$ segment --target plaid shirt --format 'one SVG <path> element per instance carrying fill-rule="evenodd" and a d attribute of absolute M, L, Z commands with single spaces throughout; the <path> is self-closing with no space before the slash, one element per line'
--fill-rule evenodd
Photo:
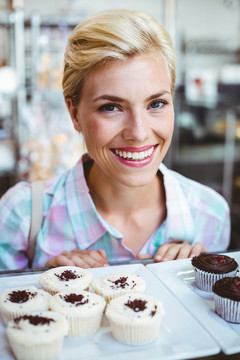
<path fill-rule="evenodd" d="M 35 258 L 33 262 L 33 267 L 43 267 L 48 260 L 64 251 L 70 251 L 74 249 L 104 249 L 109 260 L 122 259 L 134 259 L 136 255 L 122 243 L 124 239 L 121 233 L 105 221 L 97 211 L 90 195 L 84 175 L 83 163 L 89 162 L 89 158 L 85 154 L 74 167 L 60 176 L 51 179 L 46 182 L 44 188 L 44 207 L 42 227 L 37 237 Z M 209 251 L 222 251 L 227 249 L 230 239 L 230 227 L 229 208 L 225 200 L 213 190 L 168 169 L 165 165 L 161 164 L 159 169 L 163 175 L 166 194 L 167 218 L 153 233 L 144 245 L 140 252 L 153 255 L 161 244 L 168 242 L 172 239 L 185 240 L 192 244 L 198 241 L 202 242 Z M 31 184 L 24 182 L 20 182 L 7 191 L 0 201 L 0 269 L 20 269 L 28 267 L 28 260 L 26 254 L 30 226 L 31 208 Z"/>

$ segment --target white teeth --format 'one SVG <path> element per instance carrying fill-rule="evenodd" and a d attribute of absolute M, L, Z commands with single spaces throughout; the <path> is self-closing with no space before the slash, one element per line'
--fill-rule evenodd
<path fill-rule="evenodd" d="M 153 153 L 154 147 L 151 148 L 145 151 L 139 152 L 129 152 L 118 150 L 116 148 L 115 152 L 117 155 L 125 159 L 128 158 L 128 159 L 132 159 L 136 161 L 138 160 L 142 160 L 148 157 Z"/>
<path fill-rule="evenodd" d="M 138 160 L 138 153 L 134 152 L 132 155 L 132 159 L 134 160 Z"/>
<path fill-rule="evenodd" d="M 147 151 L 143 151 L 138 154 L 138 158 L 141 160 L 147 157 L 148 155 L 147 156 Z"/>

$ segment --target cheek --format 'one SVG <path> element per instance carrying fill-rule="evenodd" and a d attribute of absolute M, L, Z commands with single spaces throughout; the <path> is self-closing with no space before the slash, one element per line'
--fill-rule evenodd
<path fill-rule="evenodd" d="M 172 112 L 165 116 L 159 123 L 158 130 L 159 136 L 165 140 L 171 140 L 174 128 L 174 113 Z"/>
<path fill-rule="evenodd" d="M 108 143 L 111 139 L 111 130 L 109 126 L 98 121 L 92 121 L 88 123 L 88 126 L 85 126 L 82 130 L 87 146 L 94 147 L 99 146 L 103 146 Z"/>

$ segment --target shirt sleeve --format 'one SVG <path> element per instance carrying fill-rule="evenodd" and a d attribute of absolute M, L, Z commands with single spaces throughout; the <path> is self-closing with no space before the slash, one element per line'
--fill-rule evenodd
<path fill-rule="evenodd" d="M 226 202 L 222 201 L 222 205 L 218 207 L 218 212 L 213 213 L 207 212 L 206 214 L 200 213 L 196 216 L 196 231 L 194 243 L 198 241 L 202 242 L 206 248 L 208 252 L 224 251 L 228 248 L 230 241 L 231 224 L 230 217 L 230 210 Z"/>
<path fill-rule="evenodd" d="M 221 219 L 217 225 L 215 234 L 213 242 L 209 242 L 208 252 L 209 251 L 224 251 L 228 249 L 230 243 L 231 225 L 230 215 L 230 211 L 229 209 L 226 213 L 225 217 Z"/>
<path fill-rule="evenodd" d="M 31 185 L 25 182 L 19 182 L 5 193 L 0 200 L 0 270 L 13 269 L 25 269 L 28 265 L 28 261 L 26 253 L 26 250 L 28 246 L 28 236 L 30 227 L 31 211 Z"/>

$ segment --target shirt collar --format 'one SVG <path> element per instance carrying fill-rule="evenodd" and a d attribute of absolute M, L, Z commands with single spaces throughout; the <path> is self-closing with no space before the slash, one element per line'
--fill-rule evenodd
<path fill-rule="evenodd" d="M 76 237 L 81 241 L 81 245 L 86 244 L 90 245 L 95 242 L 107 232 L 108 232 L 115 237 L 120 238 L 123 236 L 106 223 L 98 213 L 90 196 L 84 173 L 84 168 L 83 164 L 92 161 L 86 153 L 69 172 L 67 177 L 65 186 L 66 192 L 66 203 L 71 224 Z M 168 233 L 167 238 L 179 240 L 192 241 L 194 237 L 194 224 L 190 209 L 182 189 L 173 172 L 166 167 L 163 163 L 161 163 L 159 169 L 163 175 L 164 184 L 166 195 L 167 216 L 166 223 Z M 84 211 L 88 212 L 88 217 L 92 226 L 85 226 L 83 216 L 79 215 Z"/>
<path fill-rule="evenodd" d="M 100 214 L 97 211 L 89 193 L 89 189 L 85 178 L 84 169 L 84 164 L 89 167 L 92 161 L 88 154 L 84 154 L 77 163 L 74 168 L 70 170 L 66 179 L 66 183 L 65 187 L 66 191 L 66 203 L 70 221 L 76 238 L 80 247 L 87 247 L 94 243 L 99 239 L 108 231 L 113 236 L 119 238 L 123 237 L 119 233 L 104 221 Z"/>
<path fill-rule="evenodd" d="M 190 208 L 188 204 L 187 199 L 173 171 L 169 170 L 163 163 L 161 163 L 159 169 L 163 175 L 164 184 L 166 195 L 167 217 L 166 221 L 167 225 L 168 233 L 168 239 L 184 240 L 189 242 L 193 241 L 194 237 L 194 223 Z"/>

